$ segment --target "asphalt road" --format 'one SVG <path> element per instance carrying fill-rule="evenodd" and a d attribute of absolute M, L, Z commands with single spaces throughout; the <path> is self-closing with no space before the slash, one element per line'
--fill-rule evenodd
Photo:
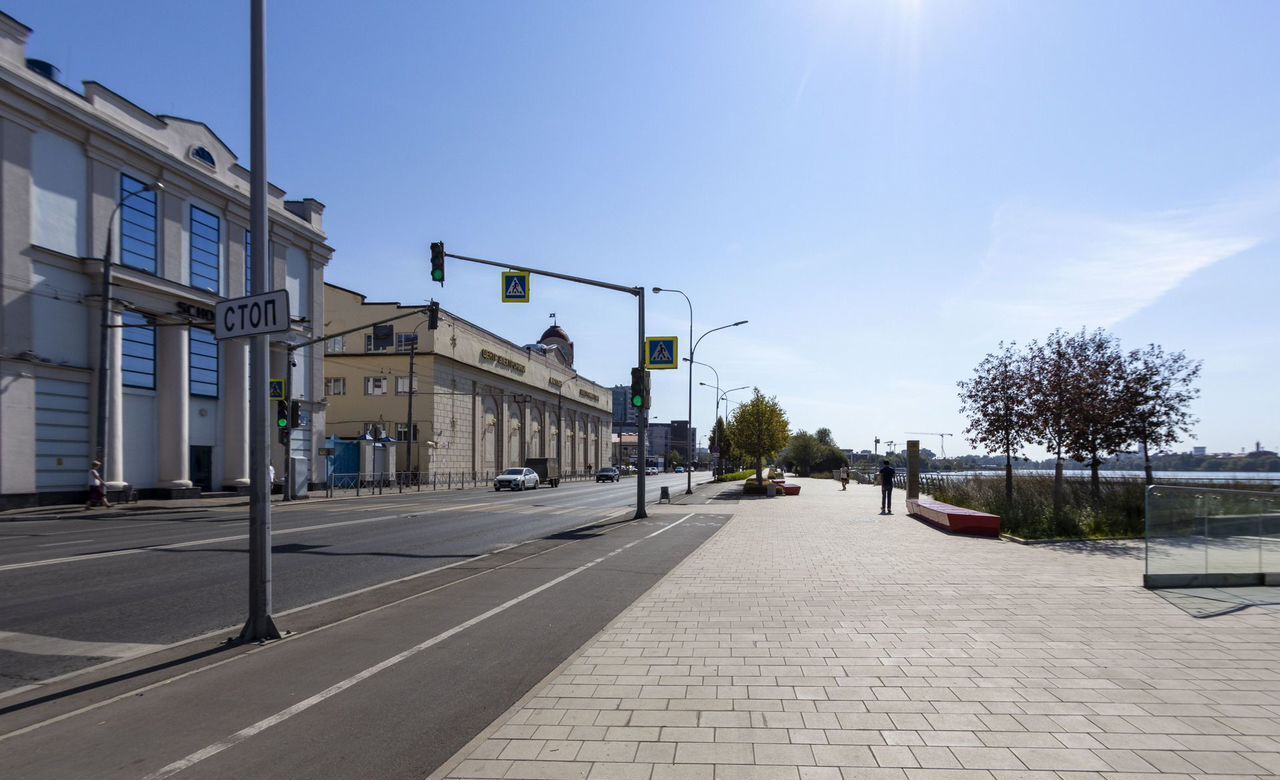
<path fill-rule="evenodd" d="M 309 545 L 319 533 L 329 546 L 344 550 L 365 545 L 360 538 L 337 542 L 333 537 L 361 527 L 372 533 L 396 523 L 417 521 L 405 541 L 434 527 L 441 546 L 479 550 L 472 528 L 484 539 L 503 540 L 485 554 L 439 569 L 437 559 L 408 558 L 415 575 L 373 590 L 293 612 L 280 622 L 294 623 L 299 632 L 273 644 L 216 647 L 206 638 L 0 699 L 0 776 L 30 778 L 219 778 L 238 775 L 280 778 L 423 778 L 448 759 L 730 519 L 731 503 L 710 500 L 718 491 L 706 488 L 688 505 L 649 507 L 649 519 L 633 521 L 614 485 L 562 491 L 553 507 L 520 502 L 547 500 L 542 494 L 488 496 L 493 513 L 466 507 L 480 498 L 476 492 L 445 500 L 452 506 L 428 507 L 426 501 L 399 509 L 419 516 L 298 532 Z M 91 560 L 146 569 L 172 566 L 173 555 L 148 551 Z M 354 553 L 350 556 L 373 566 L 404 566 L 404 557 Z M 524 533 L 501 532 L 484 524 L 489 516 L 504 516 Z M 305 557 L 306 566 L 346 566 L 347 556 Z M 229 544 L 213 543 L 219 550 L 197 561 L 244 555 Z M 85 563 L 11 569 L 8 573 L 89 565 Z M 575 512 L 592 515 L 598 522 L 584 525 Z M 294 529 L 316 522 L 289 518 Z M 373 516 L 391 515 L 383 506 Z"/>
<path fill-rule="evenodd" d="M 127 514 L 100 519 L 73 518 L 0 523 L 0 691 L 11 690 L 83 668 L 219 630 L 234 634 L 246 616 L 248 593 L 248 519 L 245 507 Z M 291 630 L 290 610 L 451 564 L 510 545 L 556 533 L 613 514 L 629 517 L 636 497 L 634 480 L 615 483 L 562 483 L 560 487 L 521 492 L 447 491 L 296 503 L 273 510 L 274 613 L 281 630 Z M 652 501 L 665 484 L 677 495 L 685 480 L 682 474 L 648 478 Z"/>

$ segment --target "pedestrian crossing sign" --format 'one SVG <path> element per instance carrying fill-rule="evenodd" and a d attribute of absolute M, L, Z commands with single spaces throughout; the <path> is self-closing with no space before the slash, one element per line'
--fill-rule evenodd
<path fill-rule="evenodd" d="M 271 378 L 269 381 L 269 400 L 285 400 L 286 396 L 285 389 L 286 384 L 284 379 Z"/>
<path fill-rule="evenodd" d="M 519 271 L 503 271 L 502 276 L 502 303 L 526 303 L 530 302 L 529 272 Z"/>
<path fill-rule="evenodd" d="M 646 337 L 645 342 L 645 368 L 652 370 L 678 369 L 678 337 Z"/>

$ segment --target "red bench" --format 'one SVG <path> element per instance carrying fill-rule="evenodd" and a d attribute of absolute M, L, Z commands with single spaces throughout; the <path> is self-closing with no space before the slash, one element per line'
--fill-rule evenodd
<path fill-rule="evenodd" d="M 998 537 L 1000 533 L 1000 516 L 954 506 L 928 498 L 919 498 L 906 500 L 908 513 L 941 528 L 961 534 Z"/>

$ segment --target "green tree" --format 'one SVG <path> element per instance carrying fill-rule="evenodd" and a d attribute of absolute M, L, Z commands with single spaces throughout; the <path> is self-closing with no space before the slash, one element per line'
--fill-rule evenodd
<path fill-rule="evenodd" d="M 814 434 L 801 430 L 792 435 L 789 440 L 785 451 L 779 458 L 790 466 L 799 476 L 806 477 L 810 475 L 815 464 L 820 460 L 822 447 Z"/>
<path fill-rule="evenodd" d="M 1054 455 L 1055 472 L 1053 492 L 1053 512 L 1055 527 L 1062 515 L 1065 501 L 1064 462 L 1063 457 L 1072 433 L 1073 417 L 1077 407 L 1075 395 L 1081 383 L 1070 334 L 1057 329 L 1042 343 L 1033 340 L 1028 346 L 1025 358 L 1025 380 L 1030 438 Z"/>
<path fill-rule="evenodd" d="M 763 479 L 762 468 L 765 460 L 776 455 L 786 446 L 788 439 L 788 419 L 774 396 L 765 398 L 758 388 L 754 388 L 752 399 L 738 407 L 733 413 L 728 425 L 728 436 L 736 452 L 754 462 L 757 479 Z"/>
<path fill-rule="evenodd" d="M 673 467 L 678 466 L 684 466 L 684 458 L 678 450 L 672 449 L 666 455 L 666 462 Z"/>
<path fill-rule="evenodd" d="M 728 435 L 726 421 L 722 418 L 717 418 L 711 437 L 709 447 L 713 450 L 718 451 L 719 462 L 722 469 L 731 461 L 734 455 L 732 443 Z"/>
<path fill-rule="evenodd" d="M 1030 424 L 1027 391 L 1027 365 L 1016 344 L 1001 342 L 996 351 L 987 354 L 973 371 L 973 378 L 960 380 L 960 412 L 970 421 L 964 432 L 972 447 L 980 447 L 989 452 L 1001 452 L 1005 457 L 1005 506 L 1014 506 L 1014 456 L 1027 441 L 1027 431 Z"/>
<path fill-rule="evenodd" d="M 1138 443 L 1143 457 L 1146 484 L 1154 484 L 1150 454 L 1150 448 L 1162 449 L 1173 445 L 1190 432 L 1197 419 L 1191 415 L 1188 406 L 1200 393 L 1193 384 L 1200 375 L 1201 362 L 1188 359 L 1183 352 L 1165 353 L 1159 345 L 1151 344 L 1141 350 L 1133 350 L 1126 356 L 1124 390 L 1126 417 L 1123 422 L 1131 440 Z"/>
<path fill-rule="evenodd" d="M 1122 451 L 1131 439 L 1125 423 L 1125 361 L 1116 339 L 1099 328 L 1089 334 L 1083 330 L 1069 337 L 1068 342 L 1075 367 L 1076 383 L 1071 392 L 1073 408 L 1066 452 L 1071 458 L 1087 465 L 1090 470 L 1091 496 L 1095 503 L 1101 500 L 1100 470 L 1103 455 Z"/>

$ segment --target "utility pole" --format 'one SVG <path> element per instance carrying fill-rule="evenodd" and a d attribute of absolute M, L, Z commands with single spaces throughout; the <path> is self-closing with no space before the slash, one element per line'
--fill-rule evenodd
<path fill-rule="evenodd" d="M 239 636 L 240 641 L 262 641 L 279 638 L 280 634 L 272 619 L 271 512 L 268 472 L 270 453 L 270 432 L 268 426 L 268 382 L 270 371 L 270 352 L 269 335 L 252 335 L 250 343 L 250 423 L 250 565 L 249 616 Z M 254 290 L 260 293 L 272 290 L 266 250 L 269 236 L 267 200 L 265 13 L 266 0 L 251 0 L 251 174 L 250 209 L 251 235 L 256 237 L 251 246 Z"/>

